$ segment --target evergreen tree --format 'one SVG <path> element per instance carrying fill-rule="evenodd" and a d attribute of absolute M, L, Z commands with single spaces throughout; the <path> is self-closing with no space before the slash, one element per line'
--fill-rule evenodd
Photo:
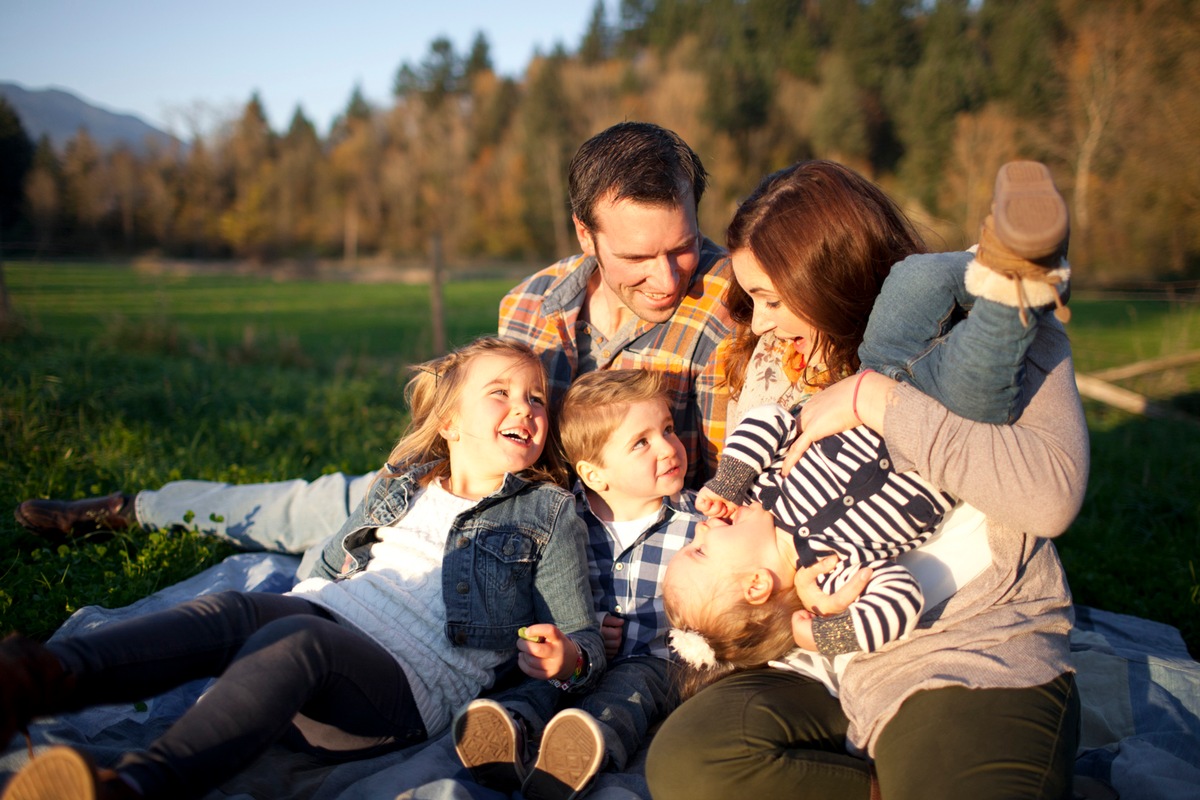
<path fill-rule="evenodd" d="M 486 72 L 493 72 L 494 68 L 490 53 L 490 45 L 484 33 L 480 31 L 476 35 L 464 65 L 464 74 L 468 81 L 480 74 Z"/>
<path fill-rule="evenodd" d="M 1052 115 L 1061 105 L 1065 90 L 1065 78 L 1055 62 L 1055 55 L 1064 36 L 1063 24 L 1058 15 L 1055 0 L 986 0 L 978 12 L 990 77 L 988 92 L 991 97 L 1009 102 L 1013 111 L 1022 117 L 1034 118 Z"/>
<path fill-rule="evenodd" d="M 604 0 L 596 0 L 588 26 L 580 46 L 578 55 L 581 62 L 586 65 L 593 65 L 608 58 L 610 54 L 610 35 L 606 20 Z"/>
<path fill-rule="evenodd" d="M 24 201 L 24 188 L 26 177 L 33 164 L 34 156 L 34 145 L 25 130 L 15 110 L 5 99 L 0 98 L 0 235 L 13 228 L 22 216 Z"/>
<path fill-rule="evenodd" d="M 62 204 L 62 181 L 61 166 L 48 136 L 44 133 L 39 140 L 34 155 L 32 166 L 26 178 L 25 191 L 38 257 L 42 256 L 51 246 L 59 221 Z"/>

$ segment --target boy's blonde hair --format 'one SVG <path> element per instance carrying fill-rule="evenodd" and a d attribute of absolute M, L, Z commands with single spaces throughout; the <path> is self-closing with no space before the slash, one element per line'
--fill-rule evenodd
<path fill-rule="evenodd" d="M 789 588 L 778 591 L 765 603 L 754 605 L 744 599 L 731 581 L 729 589 L 709 598 L 690 597 L 695 607 L 691 614 L 685 613 L 687 600 L 679 589 L 668 586 L 664 589 L 664 607 L 672 627 L 686 636 L 700 636 L 711 650 L 711 663 L 699 664 L 689 659 L 686 653 L 680 653 L 680 668 L 676 676 L 682 701 L 717 680 L 740 671 L 766 666 L 769 661 L 780 657 L 795 647 L 791 623 L 792 614 L 803 607 L 796 593 Z M 672 645 L 676 634 L 673 630 Z"/>
<path fill-rule="evenodd" d="M 669 406 L 667 378 L 660 372 L 632 369 L 592 371 L 577 378 L 566 393 L 558 417 L 558 436 L 564 459 L 572 470 L 579 461 L 589 461 L 601 466 L 601 454 L 606 443 L 623 419 L 626 409 L 632 404 L 660 399 Z"/>
<path fill-rule="evenodd" d="M 475 358 L 484 355 L 506 356 L 535 367 L 541 378 L 542 394 L 549 403 L 548 384 L 544 365 L 530 347 L 519 341 L 492 336 L 484 336 L 446 355 L 412 367 L 414 373 L 405 386 L 404 396 L 411 413 L 410 422 L 388 457 L 388 463 L 380 474 L 386 478 L 394 478 L 416 466 L 439 461 L 421 480 L 424 485 L 436 478 L 448 478 L 450 473 L 448 445 L 439 430 L 459 408 L 463 385 L 470 365 Z M 567 483 L 566 471 L 557 457 L 553 440 L 553 425 L 550 425 L 551 436 L 537 462 L 521 474 L 529 480 L 546 480 L 565 487 Z"/>

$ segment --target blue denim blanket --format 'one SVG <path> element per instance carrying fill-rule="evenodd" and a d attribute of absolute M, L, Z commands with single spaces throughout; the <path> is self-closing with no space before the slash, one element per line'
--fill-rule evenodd
<path fill-rule="evenodd" d="M 1088 797 L 1101 798 L 1109 786 L 1124 800 L 1200 800 L 1200 664 L 1190 657 L 1177 630 L 1158 622 L 1077 606 L 1077 621 L 1071 637 L 1083 707 L 1082 741 L 1076 764 L 1077 786 Z M 332 766 L 281 747 L 272 748 L 251 767 L 210 795 L 205 800 L 267 800 L 271 798 L 311 798 L 315 800 L 391 800 L 399 795 L 416 800 L 498 800 L 501 796 L 469 782 L 447 735 L 422 745 L 372 759 Z M 111 764 L 125 751 L 147 745 L 198 697 L 207 682 L 197 681 L 142 704 L 103 707 L 44 721 L 31 730 L 37 748 L 65 742 L 86 748 L 102 764 Z M 298 557 L 242 553 L 189 579 L 120 609 L 82 608 L 55 635 L 69 635 L 116 620 L 164 608 L 191 597 L 224 590 L 284 592 L 292 587 Z M 649 797 L 639 757 L 624 774 L 603 773 L 588 796 L 597 800 L 630 800 Z M 27 761 L 25 742 L 18 736 L 0 757 L 0 782 Z"/>

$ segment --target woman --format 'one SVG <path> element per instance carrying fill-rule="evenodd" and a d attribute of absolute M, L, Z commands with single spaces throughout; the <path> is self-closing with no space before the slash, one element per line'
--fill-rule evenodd
<path fill-rule="evenodd" d="M 933 399 L 881 375 L 835 383 L 857 370 L 859 347 L 876 297 L 893 263 L 926 251 L 918 235 L 886 196 L 861 176 L 829 162 L 803 162 L 766 178 L 736 213 L 727 235 L 737 281 L 729 306 L 742 328 L 727 352 L 726 371 L 740 409 L 764 402 L 791 403 L 813 394 L 814 404 L 853 404 L 853 414 L 885 437 L 896 470 L 912 470 L 963 501 L 944 526 L 962 532 L 978 523 L 980 548 L 940 563 L 959 590 L 944 603 L 932 603 L 910 637 L 853 659 L 840 679 L 840 702 L 818 681 L 787 670 L 755 669 L 719 681 L 682 705 L 658 732 L 649 755 L 646 774 L 654 797 L 869 797 L 873 771 L 887 800 L 952 797 L 1069 797 L 1071 766 L 1078 737 L 1078 700 L 1069 662 L 1070 595 L 1050 539 L 1066 530 L 1082 503 L 1088 467 L 1088 439 L 1065 332 L 1056 322 L 1041 323 L 1025 360 L 1022 412 L 1013 426 L 978 423 L 953 415 Z M 958 254 L 964 269 L 973 256 Z"/>

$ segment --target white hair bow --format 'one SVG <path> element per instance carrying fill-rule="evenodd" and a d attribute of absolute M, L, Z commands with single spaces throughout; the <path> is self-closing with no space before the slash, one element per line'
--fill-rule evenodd
<path fill-rule="evenodd" d="M 697 669 L 710 669 L 716 666 L 718 662 L 715 651 L 705 637 L 697 631 L 673 628 L 668 635 L 669 646 L 687 663 Z"/>

